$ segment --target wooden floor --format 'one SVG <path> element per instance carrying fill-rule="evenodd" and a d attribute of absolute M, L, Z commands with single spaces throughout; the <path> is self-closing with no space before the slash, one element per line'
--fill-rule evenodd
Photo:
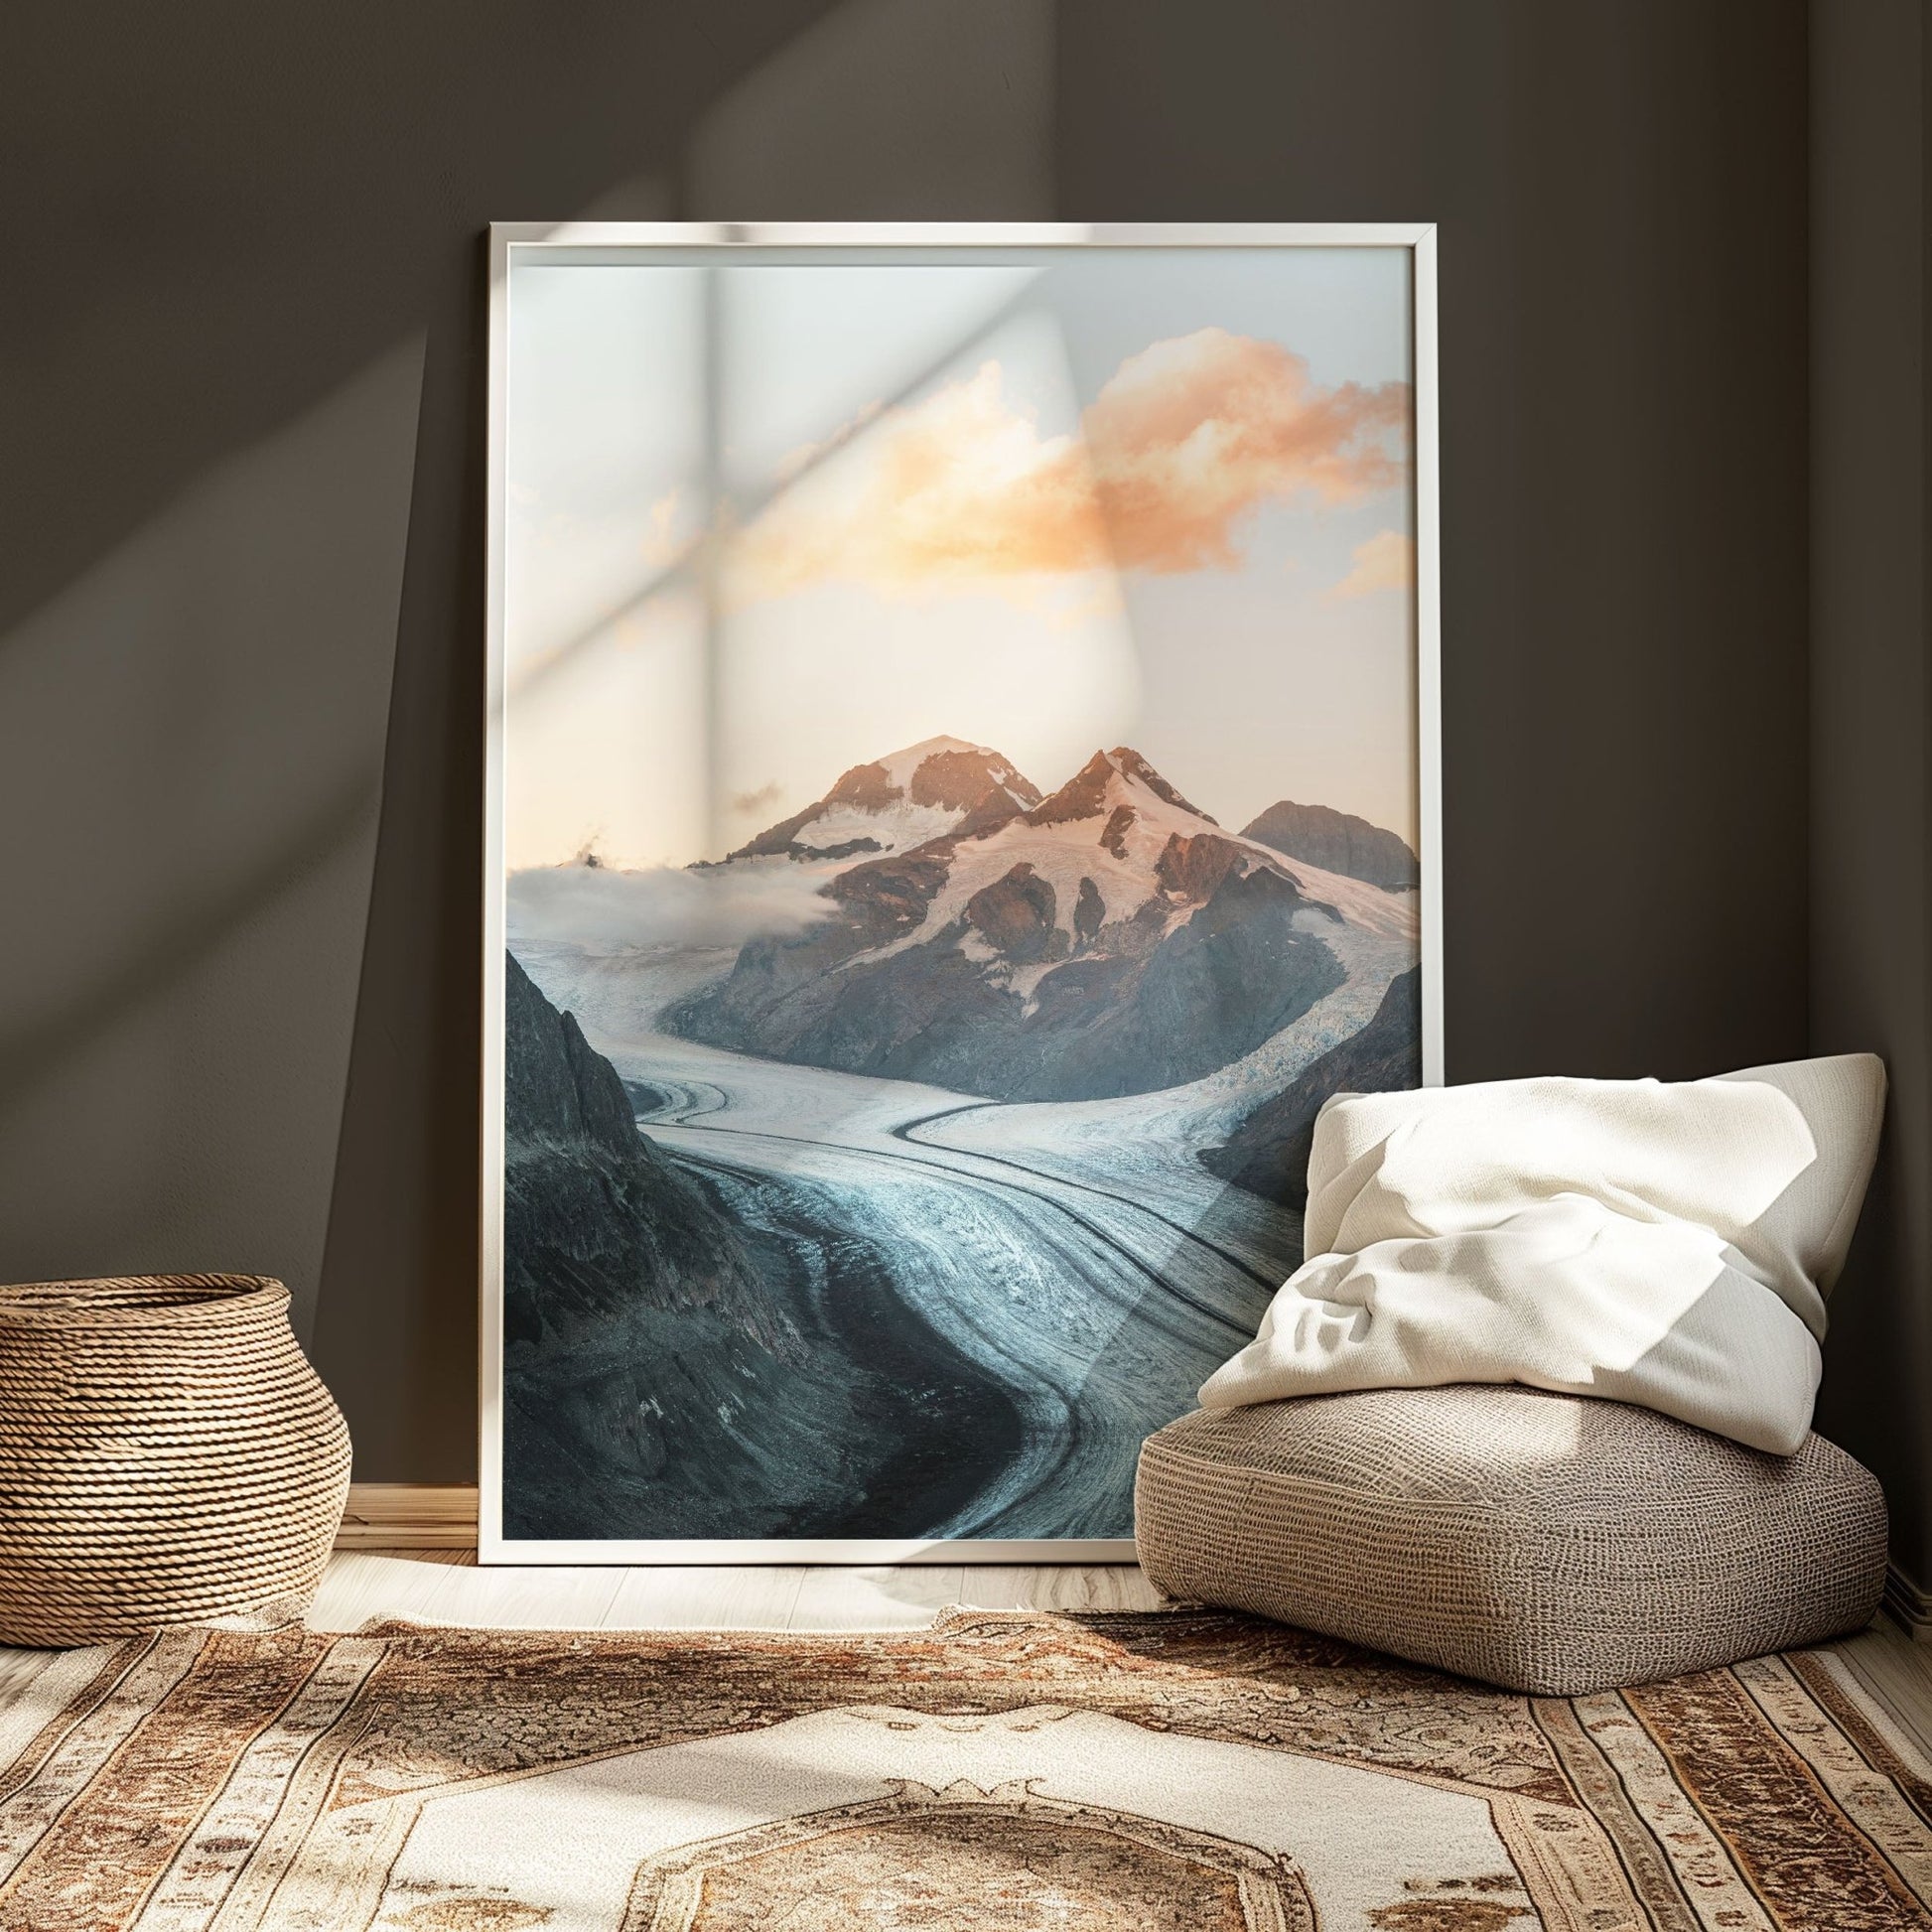
<path fill-rule="evenodd" d="M 1914 1641 L 1888 1615 L 1882 1612 L 1866 1630 L 1834 1646 L 1863 1684 L 1903 1727 L 1922 1752 L 1932 1756 L 1932 1644 Z"/>
<path fill-rule="evenodd" d="M 338 1552 L 309 1614 L 311 1629 L 348 1632 L 376 1615 L 498 1627 L 633 1629 L 733 1628 L 799 1631 L 917 1628 L 929 1623 L 942 1607 L 1111 1609 L 1155 1608 L 1163 1601 L 1135 1565 L 1069 1566 L 923 1565 L 899 1567 L 478 1568 L 467 1550 L 380 1553 Z"/>

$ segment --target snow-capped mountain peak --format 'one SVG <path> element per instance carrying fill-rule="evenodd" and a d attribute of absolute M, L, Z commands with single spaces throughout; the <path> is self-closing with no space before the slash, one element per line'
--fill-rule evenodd
<path fill-rule="evenodd" d="M 740 1050 L 1016 1099 L 1134 1093 L 1195 1080 L 1255 1049 L 1347 981 L 1362 945 L 1378 958 L 1413 946 L 1415 898 L 1326 873 L 1217 825 L 1130 746 L 1098 752 L 1046 799 L 990 749 L 942 739 L 845 772 L 823 801 L 755 842 L 748 852 L 821 861 L 844 855 L 819 890 L 837 910 L 793 939 L 752 941 L 727 975 L 669 1010 L 672 1029 Z"/>
<path fill-rule="evenodd" d="M 897 953 L 963 923 L 968 953 L 998 952 L 1016 969 L 1004 982 L 1027 992 L 1057 963 L 1083 953 L 1136 950 L 1185 921 L 1230 876 L 1265 870 L 1292 881 L 1288 861 L 1265 848 L 1227 835 L 1131 747 L 1096 752 L 1064 785 L 1027 810 L 953 835 L 924 853 L 921 918 L 892 935 L 882 952 Z M 1020 925 L 1040 930 L 1016 946 Z M 843 882 L 830 890 L 845 897 Z"/>
<path fill-rule="evenodd" d="M 804 862 L 886 856 L 948 835 L 968 835 L 996 825 L 1038 804 L 1040 792 L 997 750 L 942 735 L 844 771 L 824 797 L 765 830 L 730 855 L 732 861 L 780 857 Z"/>
<path fill-rule="evenodd" d="M 1103 834 L 1103 843 L 1115 843 L 1126 825 L 1143 818 L 1161 821 L 1169 830 L 1216 828 L 1216 821 L 1185 798 L 1134 749 L 1119 746 L 1110 752 L 1096 752 L 1074 776 L 1028 814 L 1030 824 L 1045 826 L 1105 816 L 1110 822 L 1110 834 Z"/>
<path fill-rule="evenodd" d="M 744 856 L 821 861 L 828 916 L 794 937 L 752 940 L 727 974 L 666 1011 L 671 1030 L 738 1050 L 1016 1100 L 1141 1093 L 1198 1079 L 1260 1047 L 1370 963 L 1413 957 L 1416 897 L 1325 872 L 1216 824 L 1131 746 L 1098 752 L 1045 799 L 997 753 L 959 740 L 933 740 L 844 773 L 825 798 L 753 843 Z"/>
<path fill-rule="evenodd" d="M 1019 777 L 1013 766 L 995 749 L 941 734 L 875 760 L 895 788 L 910 791 L 922 766 L 933 760 L 940 760 L 940 766 L 973 764 L 1002 781 Z"/>
<path fill-rule="evenodd" d="M 1216 820 L 1190 803 L 1134 749 L 1119 746 L 1110 752 L 1096 752 L 1072 778 L 1028 814 L 1036 826 L 1073 821 L 1157 802 L 1157 806 L 1172 808 L 1204 825 L 1215 826 Z"/>

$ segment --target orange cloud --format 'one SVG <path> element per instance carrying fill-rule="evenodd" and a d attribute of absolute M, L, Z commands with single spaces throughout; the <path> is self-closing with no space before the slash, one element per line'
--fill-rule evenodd
<path fill-rule="evenodd" d="M 1121 567 L 1170 572 L 1235 564 L 1234 526 L 1263 500 L 1309 496 L 1329 505 L 1355 502 L 1404 481 L 1410 398 L 1408 384 L 1318 386 L 1311 381 L 1306 360 L 1279 345 L 1211 329 L 1157 344 L 1121 364 L 1084 415 L 1083 428 L 1114 552 Z"/>
<path fill-rule="evenodd" d="M 1083 450 L 1072 437 L 1040 438 L 1035 420 L 1006 402 L 998 362 L 987 361 L 971 379 L 948 384 L 911 407 L 888 411 L 844 452 L 780 496 L 739 538 L 727 569 L 741 595 L 776 596 L 824 581 L 859 582 L 891 594 L 983 580 L 1091 569 L 1109 561 L 1106 537 Z"/>
<path fill-rule="evenodd" d="M 1085 412 L 1077 436 L 1042 437 L 1034 416 L 1008 401 L 997 361 L 907 407 L 882 412 L 845 452 L 777 499 L 737 541 L 731 572 L 739 597 L 773 596 L 828 580 L 862 583 L 893 596 L 980 584 L 1025 596 L 1018 579 L 1107 569 L 1171 573 L 1237 565 L 1236 528 L 1263 501 L 1303 498 L 1326 505 L 1351 503 L 1401 483 L 1407 475 L 1408 384 L 1317 386 L 1305 360 L 1276 344 L 1209 329 L 1156 345 L 1123 362 Z"/>
<path fill-rule="evenodd" d="M 1415 539 L 1392 529 L 1385 529 L 1355 547 L 1352 553 L 1352 569 L 1323 593 L 1322 602 L 1331 603 L 1359 598 L 1385 589 L 1406 590 L 1415 583 Z"/>

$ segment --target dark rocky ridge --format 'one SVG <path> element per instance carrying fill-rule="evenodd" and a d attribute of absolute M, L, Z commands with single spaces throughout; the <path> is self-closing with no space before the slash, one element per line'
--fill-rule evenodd
<path fill-rule="evenodd" d="M 632 1097 L 568 1013 L 558 1013 L 512 957 L 505 963 L 504 1532 L 518 1538 L 670 1538 L 870 1534 L 890 1520 L 940 1520 L 976 1477 L 970 1460 L 943 1447 L 965 1439 L 997 1457 L 1017 1429 L 1007 1400 L 890 1295 L 888 1269 L 867 1269 L 866 1247 L 795 1191 L 687 1168 L 636 1131 Z M 838 1240 L 850 1255 L 852 1292 L 824 1318 L 799 1256 Z M 931 1435 L 935 1415 L 954 1426 Z"/>
<path fill-rule="evenodd" d="M 1225 1145 L 1201 1151 L 1197 1158 L 1214 1174 L 1278 1204 L 1302 1209 L 1308 1200 L 1307 1173 L 1315 1115 L 1331 1093 L 1393 1091 L 1416 1084 L 1420 1034 L 1420 968 L 1414 968 L 1393 980 L 1374 1018 L 1363 1029 L 1311 1064 L 1293 1084 L 1252 1111 Z"/>
<path fill-rule="evenodd" d="M 1244 828 L 1243 835 L 1304 863 L 1392 891 L 1416 889 L 1420 880 L 1418 857 L 1400 837 L 1361 818 L 1326 806 L 1280 801 L 1269 807 Z"/>
<path fill-rule="evenodd" d="M 1068 948 L 1066 935 L 1056 927 L 1057 897 L 1050 882 L 1036 876 L 1031 863 L 1021 862 L 1012 867 L 1002 878 L 978 891 L 966 903 L 965 922 L 980 933 L 984 939 L 1016 964 L 1032 964 L 1055 955 L 1064 956 Z"/>
<path fill-rule="evenodd" d="M 540 1341 L 567 1333 L 577 1316 L 607 1314 L 640 1299 L 666 1309 L 719 1307 L 777 1347 L 786 1337 L 758 1317 L 754 1266 L 734 1231 L 697 1186 L 636 1131 L 630 1099 L 614 1067 L 588 1044 L 574 1017 L 553 1008 L 512 955 L 505 958 L 505 1341 Z"/>
<path fill-rule="evenodd" d="M 1175 896 L 1208 900 L 1230 874 L 1243 867 L 1249 857 L 1239 845 L 1215 832 L 1186 836 L 1172 833 L 1157 862 L 1156 875 L 1163 888 Z"/>
<path fill-rule="evenodd" d="M 1176 861 L 1179 873 L 1217 874 L 1184 923 L 1168 933 L 1169 917 L 1188 901 L 1157 894 L 1127 915 L 1100 922 L 1084 891 L 1071 915 L 1093 935 L 1037 982 L 1032 1000 L 995 982 L 959 946 L 971 932 L 1021 966 L 1066 950 L 1066 932 L 1054 928 L 1051 885 L 1019 866 L 972 897 L 965 913 L 927 940 L 871 962 L 858 956 L 904 931 L 943 885 L 945 855 L 923 847 L 904 858 L 870 862 L 833 882 L 845 916 L 791 940 L 757 939 L 743 948 L 729 976 L 671 1008 L 661 1019 L 667 1030 L 729 1047 L 811 1065 L 937 1084 L 1002 1100 L 1088 1099 L 1156 1090 L 1199 1078 L 1251 1050 L 1343 982 L 1342 967 L 1316 934 L 1295 929 L 1298 911 L 1330 912 L 1270 867 Z M 1210 833 L 1185 844 L 1226 844 Z"/>

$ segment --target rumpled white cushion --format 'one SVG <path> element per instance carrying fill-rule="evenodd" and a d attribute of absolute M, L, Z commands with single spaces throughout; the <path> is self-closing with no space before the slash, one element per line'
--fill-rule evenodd
<path fill-rule="evenodd" d="M 1781 1064 L 1689 1083 L 1550 1078 L 1330 1098 L 1313 1129 L 1304 1264 L 1272 1303 L 1256 1338 L 1200 1389 L 1207 1409 L 1363 1389 L 1507 1382 L 1639 1404 L 1765 1450 L 1789 1454 L 1805 1440 L 1820 1372 L 1826 1296 L 1841 1270 L 1876 1151 L 1886 1084 L 1882 1062 L 1864 1054 Z"/>

